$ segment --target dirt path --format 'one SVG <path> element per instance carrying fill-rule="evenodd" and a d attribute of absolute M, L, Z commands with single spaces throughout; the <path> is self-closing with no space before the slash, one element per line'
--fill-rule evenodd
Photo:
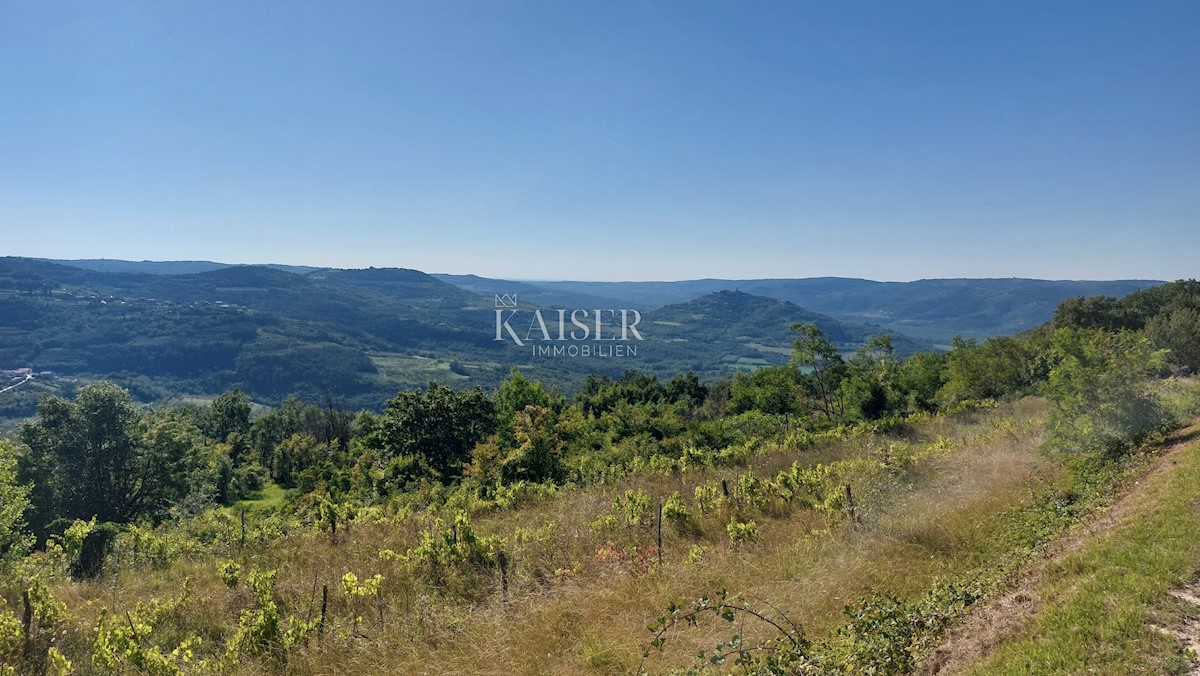
<path fill-rule="evenodd" d="M 978 606 L 951 629 L 942 643 L 923 660 L 917 671 L 922 674 L 948 674 L 959 673 L 988 654 L 1005 639 L 1030 621 L 1043 606 L 1038 591 L 1050 570 L 1097 535 L 1111 530 L 1129 516 L 1134 508 L 1133 498 L 1137 493 L 1137 484 L 1170 469 L 1184 449 L 1200 437 L 1200 423 L 1195 423 L 1171 436 L 1154 460 L 1151 469 L 1112 504 L 1066 536 L 1050 545 L 1039 559 L 1028 566 L 1022 578 L 1009 591 Z M 1200 618 L 1182 628 L 1166 630 L 1174 635 L 1190 635 L 1189 647 L 1195 650 L 1200 632 Z M 1200 616 L 1200 593 L 1194 588 L 1172 593 L 1196 605 Z M 1200 676 L 1200 667 L 1194 666 L 1191 673 Z"/>

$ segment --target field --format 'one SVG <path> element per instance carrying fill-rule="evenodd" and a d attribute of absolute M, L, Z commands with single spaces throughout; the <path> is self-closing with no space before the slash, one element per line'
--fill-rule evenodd
<path fill-rule="evenodd" d="M 65 611 L 53 624 L 52 644 L 71 661 L 76 673 L 109 673 L 94 657 L 97 625 L 137 627 L 132 653 L 155 652 L 173 669 L 253 674 L 264 670 L 303 674 L 366 673 L 661 673 L 695 665 L 697 652 L 726 653 L 729 668 L 742 650 L 761 656 L 802 635 L 805 657 L 815 665 L 848 664 L 864 670 L 890 654 L 890 674 L 955 664 L 982 673 L 1024 673 L 1029 660 L 1059 668 L 1094 664 L 1093 639 L 1114 647 L 1101 664 L 1187 665 L 1178 643 L 1150 626 L 1178 624 L 1183 613 L 1166 593 L 1200 562 L 1194 521 L 1183 513 L 1195 504 L 1200 448 L 1192 436 L 1180 436 L 1161 459 L 1152 448 L 1116 468 L 1088 474 L 1062 457 L 1043 454 L 1046 403 L 1028 398 L 1010 404 L 920 420 L 885 433 L 849 429 L 801 444 L 795 434 L 749 448 L 729 467 L 673 464 L 643 468 L 607 484 L 584 488 L 525 486 L 487 503 L 446 496 L 434 488 L 400 509 L 365 509 L 343 516 L 342 526 L 291 524 L 274 509 L 284 502 L 283 490 L 272 484 L 226 511 L 122 538 L 107 573 L 93 581 L 77 582 L 54 572 L 53 552 L 36 555 L 25 563 L 25 574 L 37 570 Z M 983 651 L 942 635 L 975 608 L 1020 586 L 1038 569 L 1038 609 Z M 279 618 L 263 646 L 230 662 L 227 652 L 270 602 Z M 673 623 L 657 637 L 646 627 L 679 616 L 700 598 L 727 601 L 732 622 L 702 611 L 696 627 Z M 1111 630 L 1097 620 L 1115 603 L 1121 610 Z M 4 586 L 7 607 L 21 607 L 13 581 Z M 1105 506 L 1120 495 L 1121 517 L 1105 520 Z M 1141 562 L 1150 541 L 1160 543 L 1161 556 Z M 272 586 L 251 581 L 263 571 L 276 571 Z M 1079 543 L 1066 558 L 1054 552 L 1073 537 Z M 1130 646 L 1113 638 L 1127 634 L 1143 641 Z"/>

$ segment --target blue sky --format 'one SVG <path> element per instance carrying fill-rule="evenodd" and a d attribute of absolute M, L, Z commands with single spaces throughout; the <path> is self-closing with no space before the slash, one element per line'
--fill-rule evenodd
<path fill-rule="evenodd" d="M 452 2 L 9 2 L 0 2 L 0 254 L 61 258 L 198 259 L 358 267 L 384 266 L 524 279 L 656 279 L 845 276 L 900 280 L 935 277 L 1195 278 L 1200 247 L 1200 2 Z"/>

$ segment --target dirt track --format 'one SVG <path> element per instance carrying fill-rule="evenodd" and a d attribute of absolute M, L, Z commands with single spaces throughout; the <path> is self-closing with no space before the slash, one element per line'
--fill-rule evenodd
<path fill-rule="evenodd" d="M 1038 592 L 1049 570 L 1098 535 L 1109 531 L 1131 515 L 1133 499 L 1139 492 L 1136 483 L 1111 505 L 1060 540 L 1050 545 L 1041 558 L 1027 566 L 1019 581 L 1007 592 L 977 606 L 951 629 L 942 643 L 927 656 L 918 667 L 917 673 L 947 675 L 961 672 L 987 655 L 1004 640 L 1032 620 L 1043 605 Z M 1172 436 L 1162 448 L 1151 468 L 1138 482 L 1169 470 L 1183 449 L 1200 437 L 1200 424 L 1193 424 Z M 1180 628 L 1164 630 L 1179 637 L 1200 654 L 1200 618 Z M 1186 594 L 1199 603 L 1200 591 L 1195 586 L 1188 590 L 1173 592 L 1179 598 Z M 1200 665 L 1194 664 L 1191 674 L 1200 676 Z M 1200 603 L 1196 613 L 1200 617 Z"/>

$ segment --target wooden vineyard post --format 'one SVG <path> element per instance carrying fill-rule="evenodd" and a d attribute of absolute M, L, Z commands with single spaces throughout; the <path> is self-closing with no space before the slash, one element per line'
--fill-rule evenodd
<path fill-rule="evenodd" d="M 663 510 L 663 500 L 660 498 L 658 505 L 657 522 L 657 548 L 658 566 L 661 568 L 663 564 L 663 543 L 662 532 Z"/>

